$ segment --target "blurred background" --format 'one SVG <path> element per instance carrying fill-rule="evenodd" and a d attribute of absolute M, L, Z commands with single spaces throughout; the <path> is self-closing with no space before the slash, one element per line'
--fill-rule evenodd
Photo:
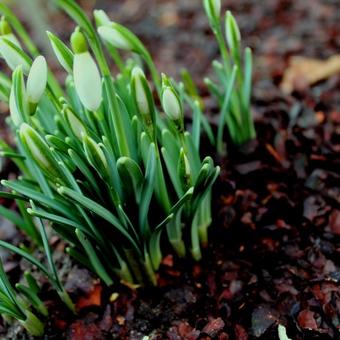
<path fill-rule="evenodd" d="M 324 59 L 340 52 L 340 0 L 334 0 L 222 0 L 223 8 L 231 10 L 238 20 L 244 44 L 253 48 L 256 59 L 255 78 L 265 87 L 280 83 L 289 57 L 295 55 Z M 124 24 L 139 36 L 151 51 L 160 70 L 175 77 L 182 67 L 188 68 L 198 80 L 202 80 L 202 73 L 207 71 L 212 60 L 218 56 L 217 47 L 209 28 L 200 0 L 78 0 L 77 2 L 91 15 L 93 8 L 105 9 L 112 19 Z M 42 49 L 47 53 L 51 53 L 45 34 L 47 29 L 55 32 L 64 39 L 68 38 L 74 27 L 67 17 L 58 11 L 53 4 L 53 0 L 4 0 L 12 5 L 15 11 L 25 23 Z"/>

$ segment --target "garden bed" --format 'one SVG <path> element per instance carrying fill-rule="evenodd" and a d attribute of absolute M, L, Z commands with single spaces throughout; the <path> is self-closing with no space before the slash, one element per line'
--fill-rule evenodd
<path fill-rule="evenodd" d="M 222 174 L 214 188 L 213 213 L 214 219 L 210 229 L 210 241 L 201 261 L 181 260 L 168 254 L 164 259 L 158 277 L 159 287 L 133 290 L 125 286 L 104 287 L 86 271 L 60 256 L 59 260 L 68 288 L 79 310 L 76 317 L 69 314 L 54 295 L 45 289 L 43 297 L 51 313 L 47 331 L 47 339 L 141 339 L 148 335 L 152 339 L 277 339 L 278 324 L 285 325 L 290 339 L 335 339 L 339 336 L 340 284 L 339 260 L 340 254 L 340 106 L 339 99 L 340 76 L 335 75 L 309 88 L 303 81 L 290 95 L 281 93 L 279 86 L 291 55 L 324 58 L 332 56 L 339 48 L 340 41 L 335 32 L 340 13 L 336 9 L 336 1 L 319 1 L 308 3 L 301 1 L 263 1 L 261 6 L 250 1 L 228 1 L 228 7 L 238 17 L 244 41 L 253 48 L 256 62 L 253 107 L 258 138 L 239 149 L 229 146 L 227 157 L 216 160 L 221 164 Z M 212 38 L 204 49 L 208 28 L 201 6 L 192 1 L 186 5 L 167 3 L 159 5 L 149 19 L 144 21 L 133 10 L 136 1 L 125 1 L 115 18 L 123 14 L 127 24 L 147 42 L 155 41 L 154 27 L 164 26 L 156 35 L 157 44 L 148 45 L 161 70 L 175 75 L 179 62 L 188 67 L 196 79 L 206 72 L 211 59 L 218 55 Z M 9 330 L 2 329 L 3 338 L 25 338 L 22 329 L 13 327 Z M 13 275 L 17 275 L 19 262 L 9 261 L 6 267 Z M 205 98 L 213 122 L 215 109 L 209 98 Z M 54 243 L 60 252 L 64 245 L 55 238 Z M 7 166 L 7 173 L 14 170 Z M 151 5 L 145 0 L 145 8 Z"/>

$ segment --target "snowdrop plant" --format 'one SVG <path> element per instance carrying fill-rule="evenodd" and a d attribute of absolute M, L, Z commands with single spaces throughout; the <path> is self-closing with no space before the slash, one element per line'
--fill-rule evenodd
<path fill-rule="evenodd" d="M 21 291 L 23 296 L 20 296 L 19 292 L 15 290 L 9 281 L 4 270 L 2 262 L 0 260 L 0 313 L 9 320 L 12 318 L 18 320 L 29 333 L 34 336 L 42 336 L 44 332 L 44 324 L 34 310 L 32 313 L 32 306 L 34 306 L 38 312 L 46 316 L 47 312 L 46 308 L 43 304 L 38 296 L 39 290 L 40 290 L 33 276 L 28 273 L 25 274 L 28 283 L 28 287 L 22 284 L 17 284 L 16 286 L 17 290 Z"/>
<path fill-rule="evenodd" d="M 201 111 L 196 111 L 196 122 L 191 133 L 186 129 L 184 119 L 183 97 L 176 83 L 165 75 L 160 76 L 153 63 L 150 54 L 139 39 L 125 27 L 111 21 L 103 11 L 94 11 L 96 29 L 73 0 L 57 0 L 58 5 L 72 17 L 78 25 L 67 44 L 48 31 L 48 36 L 57 59 L 68 75 L 63 87 L 59 85 L 49 71 L 44 58 L 39 56 L 10 13 L 5 9 L 6 20 L 13 27 L 27 52 L 3 38 L 1 43 L 7 48 L 0 50 L 12 71 L 12 79 L 0 76 L 1 94 L 9 104 L 10 112 L 8 123 L 16 139 L 16 148 L 12 148 L 2 141 L 3 156 L 12 158 L 22 173 L 17 179 L 2 180 L 1 184 L 8 191 L 1 191 L 0 196 L 20 202 L 30 227 L 25 233 L 35 236 L 35 243 L 45 252 L 48 266 L 40 264 L 27 251 L 2 241 L 0 245 L 24 257 L 44 273 L 70 310 L 73 305 L 58 278 L 49 248 L 45 227 L 46 221 L 67 244 L 66 252 L 82 265 L 90 269 L 107 285 L 113 284 L 116 278 L 129 285 L 157 284 L 157 273 L 163 257 L 171 249 L 180 257 L 190 255 L 198 261 L 201 257 L 201 248 L 208 243 L 208 228 L 211 222 L 211 188 L 220 171 L 209 156 L 201 158 L 199 144 Z M 141 55 L 139 59 L 124 60 L 119 52 L 120 48 Z M 103 46 L 121 71 L 117 74 L 112 74 Z M 145 72 L 139 62 L 142 58 L 147 68 Z M 156 95 L 162 105 L 157 105 Z"/>
<path fill-rule="evenodd" d="M 252 80 L 252 55 L 251 50 L 247 47 L 242 53 L 240 30 L 234 17 L 230 11 L 225 12 L 224 25 L 224 33 L 221 24 L 221 0 L 203 0 L 204 7 L 212 30 L 216 38 L 221 54 L 221 62 L 215 60 L 212 64 L 217 80 L 216 82 L 206 77 L 205 82 L 211 93 L 216 99 L 220 108 L 217 137 L 216 140 L 217 150 L 219 154 L 224 154 L 224 148 L 223 139 L 225 126 L 227 126 L 231 140 L 237 145 L 243 144 L 256 136 L 250 105 Z"/>

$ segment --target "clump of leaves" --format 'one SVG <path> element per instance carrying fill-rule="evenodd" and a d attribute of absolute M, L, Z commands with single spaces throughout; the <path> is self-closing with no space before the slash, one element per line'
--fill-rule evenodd
<path fill-rule="evenodd" d="M 77 25 L 68 45 L 52 33 L 47 33 L 56 57 L 67 74 L 65 84 L 61 85 L 49 70 L 46 62 L 20 23 L 8 8 L 0 3 L 0 10 L 4 15 L 0 24 L 0 54 L 13 72 L 11 78 L 0 72 L 0 99 L 8 103 L 11 112 L 7 120 L 17 144 L 14 148 L 0 140 L 1 155 L 12 159 L 22 174 L 16 179 L 0 181 L 7 190 L 0 192 L 0 197 L 15 200 L 21 215 L 1 206 L 0 213 L 23 230 L 46 255 L 48 266 L 41 264 L 27 251 L 0 240 L 0 245 L 23 257 L 44 273 L 67 306 L 74 311 L 71 300 L 60 282 L 52 258 L 44 223 L 48 221 L 53 229 L 68 245 L 66 251 L 77 261 L 91 270 L 108 285 L 113 284 L 115 276 L 128 285 L 157 284 L 157 273 L 165 250 L 170 246 L 180 258 L 190 253 L 195 260 L 201 259 L 201 248 L 208 243 L 208 228 L 211 223 L 211 188 L 220 172 L 210 156 L 201 159 L 200 141 L 201 129 L 206 131 L 212 143 L 216 143 L 212 128 L 202 113 L 202 101 L 189 73 L 183 72 L 183 83 L 177 83 L 164 74 L 160 76 L 144 44 L 128 29 L 110 20 L 103 11 L 94 11 L 96 28 L 73 0 L 56 0 L 57 4 L 70 15 Z M 209 80 L 207 84 L 222 106 L 217 139 L 217 150 L 222 153 L 224 127 L 227 123 L 232 140 L 239 144 L 255 136 L 250 114 L 251 57 L 248 49 L 245 58 L 245 74 L 241 72 L 240 43 L 236 21 L 227 13 L 227 40 L 232 59 L 228 57 L 220 26 L 220 1 L 203 1 L 222 53 L 223 64 L 215 62 L 214 67 L 221 82 L 220 86 Z M 25 287 L 18 288 L 43 315 L 44 310 L 36 295 L 30 295 Z M 193 111 L 192 129 L 188 132 L 184 120 L 184 112 L 187 108 Z M 11 303 L 18 308 L 17 320 L 27 320 L 13 296 Z M 112 74 L 107 54 L 119 70 L 119 74 Z M 124 60 L 118 50 L 133 52 L 128 60 Z"/>

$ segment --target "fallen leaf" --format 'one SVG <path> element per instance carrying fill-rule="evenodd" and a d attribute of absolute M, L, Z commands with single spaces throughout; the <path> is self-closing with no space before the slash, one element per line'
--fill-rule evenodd
<path fill-rule="evenodd" d="M 305 329 L 314 330 L 318 329 L 318 327 L 316 321 L 314 317 L 314 312 L 306 309 L 300 312 L 297 318 L 299 323 L 300 327 Z"/>
<path fill-rule="evenodd" d="M 100 306 L 101 304 L 101 297 L 102 289 L 101 285 L 97 284 L 93 287 L 93 289 L 89 294 L 84 297 L 81 297 L 77 303 L 77 310 L 90 306 Z"/>
<path fill-rule="evenodd" d="M 290 93 L 295 89 L 303 89 L 320 81 L 328 78 L 340 72 L 340 53 L 331 57 L 326 60 L 322 60 L 309 58 L 298 56 L 294 56 L 290 58 L 289 63 L 289 67 L 285 70 L 282 81 L 280 85 L 282 91 L 288 94 Z"/>

